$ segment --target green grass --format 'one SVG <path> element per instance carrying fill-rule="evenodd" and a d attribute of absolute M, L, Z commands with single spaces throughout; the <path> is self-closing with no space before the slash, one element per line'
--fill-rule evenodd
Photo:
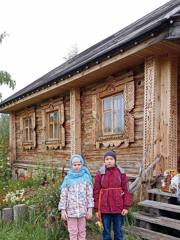
<path fill-rule="evenodd" d="M 38 222 L 34 221 L 34 224 L 31 220 L 31 222 L 26 222 L 22 224 L 4 224 L 0 223 L 0 239 L 5 240 L 68 240 L 68 235 L 66 230 L 62 221 L 55 225 L 50 225 L 45 227 L 45 225 L 43 221 Z M 87 225 L 87 239 L 90 240 L 97 240 L 101 239 L 101 235 L 98 231 L 93 221 L 89 221 Z M 139 237 L 126 234 L 125 237 L 126 240 L 140 240 L 140 238 Z"/>
<path fill-rule="evenodd" d="M 9 224 L 4 224 L 0 222 L 0 240 L 55 240 L 68 240 L 68 236 L 67 229 L 65 226 L 63 221 L 59 219 L 55 218 L 46 218 L 43 212 L 40 211 L 36 213 L 37 214 L 31 216 L 27 222 L 17 224 L 13 223 Z M 92 220 L 88 221 L 87 222 L 87 239 L 90 240 L 100 240 L 101 238 L 101 234 L 98 229 L 96 223 L 95 225 L 96 220 L 95 215 Z M 125 220 L 125 226 L 127 231 L 132 226 L 134 222 L 134 220 L 132 214 L 136 209 L 137 207 L 135 206 L 130 209 L 128 215 Z M 129 240 L 140 240 L 141 238 L 135 235 L 134 236 L 127 233 L 126 232 L 124 239 Z"/>
<path fill-rule="evenodd" d="M 0 239 L 7 240 L 31 240 L 29 239 L 38 240 L 48 240 L 46 231 L 43 227 L 39 225 L 35 225 L 27 223 L 26 223 L 22 225 L 10 224 L 0 224 Z"/>

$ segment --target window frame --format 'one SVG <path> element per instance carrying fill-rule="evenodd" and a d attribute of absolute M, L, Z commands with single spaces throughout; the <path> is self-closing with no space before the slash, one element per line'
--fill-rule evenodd
<path fill-rule="evenodd" d="M 64 118 L 64 107 L 63 98 L 59 98 L 61 99 L 50 100 L 49 103 L 44 104 L 42 107 L 42 132 L 46 150 L 60 150 L 65 147 L 65 137 Z M 56 138 L 50 138 L 49 135 L 49 114 L 53 112 L 57 112 L 58 114 L 58 121 L 57 126 L 59 130 L 59 136 Z"/>
<path fill-rule="evenodd" d="M 134 120 L 134 116 L 133 111 L 135 104 L 135 86 L 133 74 L 133 71 L 129 71 L 126 73 L 122 74 L 115 77 L 110 75 L 107 79 L 105 79 L 100 87 L 98 87 L 92 96 L 92 113 L 93 119 L 92 140 L 95 145 L 96 149 L 100 149 L 102 146 L 106 148 L 111 147 L 112 149 L 117 147 L 124 148 L 128 147 L 130 143 L 134 142 L 135 138 L 134 137 L 135 133 Z M 124 100 L 124 131 L 120 133 L 103 133 L 103 106 L 102 99 L 112 96 L 118 95 L 121 92 L 123 92 Z"/>
<path fill-rule="evenodd" d="M 26 117 L 22 119 L 24 120 L 23 121 L 24 137 L 24 143 L 32 143 L 33 139 L 33 130 L 32 121 L 32 117 Z M 26 121 L 28 121 L 28 126 L 26 126 Z M 26 135 L 26 129 L 28 133 Z"/>
<path fill-rule="evenodd" d="M 25 109 L 22 113 L 21 111 L 20 120 L 20 137 L 23 151 L 24 150 L 32 150 L 36 148 L 36 113 L 35 108 L 28 108 L 30 109 Z M 27 128 L 25 125 L 25 122 L 27 119 L 31 119 L 31 130 L 30 129 L 29 125 Z M 31 134 L 32 139 L 30 141 L 29 136 L 27 140 L 26 135 L 26 130 L 28 127 L 28 135 L 29 135 L 30 132 L 31 131 Z"/>
<path fill-rule="evenodd" d="M 48 111 L 46 112 L 47 126 L 47 137 L 48 141 L 52 141 L 56 140 L 55 141 L 60 139 L 60 119 L 61 117 L 59 112 L 58 109 L 53 110 L 55 111 Z M 50 118 L 50 114 L 53 113 L 57 113 L 58 117 L 58 119 L 56 123 L 58 130 L 58 137 L 55 137 L 55 121 L 52 121 L 51 123 Z M 50 130 L 50 125 L 54 126 L 53 127 L 53 137 L 51 137 Z"/>
<path fill-rule="evenodd" d="M 102 134 L 103 136 L 112 135 L 122 135 L 124 133 L 125 129 L 125 121 L 124 104 L 124 92 L 122 91 L 120 92 L 109 96 L 105 96 L 105 97 L 101 99 L 102 103 L 101 106 L 102 104 L 102 115 L 101 113 L 102 119 L 101 124 L 102 130 Z M 123 131 L 119 132 L 115 132 L 114 129 L 114 97 L 116 97 L 117 96 L 122 96 L 123 100 L 123 123 L 124 121 L 123 127 Z M 111 117 L 112 123 L 111 127 L 112 131 L 110 132 L 105 132 L 104 129 L 105 129 L 104 126 L 104 113 L 106 112 L 111 112 Z M 108 111 L 104 110 L 104 100 L 108 98 L 112 98 L 112 106 L 111 111 Z"/>

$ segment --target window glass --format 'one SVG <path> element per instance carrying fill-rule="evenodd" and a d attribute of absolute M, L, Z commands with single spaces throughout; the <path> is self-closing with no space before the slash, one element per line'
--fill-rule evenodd
<path fill-rule="evenodd" d="M 124 100 L 123 93 L 121 93 L 119 94 L 114 96 L 108 97 L 103 99 L 103 132 L 106 133 L 122 133 L 124 130 Z"/>

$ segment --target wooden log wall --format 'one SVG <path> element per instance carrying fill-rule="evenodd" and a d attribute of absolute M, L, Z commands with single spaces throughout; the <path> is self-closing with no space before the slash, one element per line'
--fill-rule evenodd
<path fill-rule="evenodd" d="M 35 127 L 36 135 L 34 135 L 35 143 L 32 149 L 23 149 L 22 142 L 22 134 L 21 123 L 22 115 L 30 110 L 24 109 L 11 115 L 11 126 L 10 130 L 12 135 L 11 142 L 11 159 L 21 166 L 36 165 L 41 161 L 50 166 L 57 165 L 60 167 L 67 166 L 67 160 L 71 154 L 78 151 L 78 153 L 82 152 L 87 162 L 88 167 L 94 172 L 103 164 L 103 157 L 106 151 L 112 148 L 117 152 L 117 160 L 120 165 L 125 168 L 129 176 L 137 176 L 140 165 L 145 158 L 145 150 L 152 148 L 147 163 L 148 165 L 156 154 L 162 154 L 165 159 L 165 164 L 164 168 L 171 168 L 176 167 L 177 161 L 177 157 L 180 157 L 180 60 L 177 65 L 177 60 L 176 56 L 165 55 L 161 57 L 150 59 L 150 62 L 154 61 L 153 65 L 148 65 L 148 59 L 145 63 L 145 67 L 149 66 L 149 70 L 145 68 L 144 73 L 144 65 L 140 65 L 126 71 L 118 73 L 114 73 L 113 75 L 80 89 L 73 89 L 60 99 L 64 104 L 64 118 L 62 125 L 65 130 L 65 146 L 63 145 L 62 149 L 47 149 L 43 113 L 43 109 L 45 105 L 53 106 L 53 102 L 58 100 L 50 99 L 45 102 L 37 104 L 32 112 L 36 122 Z M 113 92 L 125 91 L 125 108 L 129 126 L 129 139 L 124 139 L 121 144 L 121 139 L 116 139 L 108 145 L 97 141 L 97 126 L 100 120 L 98 113 L 103 110 L 98 108 L 98 101 L 97 93 L 105 97 L 108 90 L 113 96 Z M 144 120 L 144 114 L 145 108 L 147 112 Z M 144 95 L 144 89 L 148 92 Z M 153 85 L 149 80 L 153 80 Z M 149 112 L 151 112 L 151 116 L 148 116 Z M 146 81 L 147 88 L 144 86 Z M 127 77 L 121 78 L 122 75 Z M 148 123 L 150 118 L 151 124 Z M 145 105 L 143 101 L 147 101 Z"/>
<path fill-rule="evenodd" d="M 142 162 L 143 152 L 143 122 L 144 100 L 144 69 L 143 65 L 142 65 L 132 69 L 135 88 L 135 101 L 134 108 L 130 111 L 134 119 L 134 142 L 129 143 L 128 147 L 123 147 L 119 146 L 114 148 L 117 154 L 117 160 L 120 165 L 125 168 L 127 173 L 131 176 L 135 176 L 138 174 L 140 163 Z M 95 172 L 103 163 L 103 157 L 105 153 L 109 148 L 101 145 L 97 150 L 94 140 L 94 126 L 95 128 L 94 119 L 94 106 L 93 108 L 94 100 L 94 94 L 99 91 L 97 89 L 102 88 L 108 84 L 104 78 L 101 82 L 93 84 L 89 86 L 82 89 L 81 94 L 82 127 L 82 152 L 86 159 L 89 167 Z M 95 123 L 98 124 L 98 121 Z"/>
<path fill-rule="evenodd" d="M 42 106 L 45 105 L 50 105 L 52 104 L 54 100 L 52 99 L 46 101 L 37 105 L 35 110 L 36 114 L 36 146 L 34 149 L 28 150 L 24 150 L 22 146 L 22 139 L 21 135 L 22 135 L 20 127 L 20 120 L 24 111 L 25 112 L 27 111 L 25 110 L 16 113 L 15 123 L 16 133 L 16 140 L 17 144 L 16 149 L 16 160 L 15 164 L 21 166 L 28 167 L 35 165 L 39 166 L 38 165 L 40 162 L 51 167 L 57 166 L 62 168 L 62 167 L 66 166 L 67 162 L 66 162 L 70 155 L 71 150 L 71 146 L 70 141 L 71 141 L 70 130 L 70 103 L 69 92 L 67 95 L 63 97 L 64 107 L 64 115 L 65 117 L 64 126 L 66 130 L 65 136 L 65 140 L 66 146 L 62 149 L 57 149 L 55 150 L 51 149 L 47 149 L 47 147 L 45 143 L 45 130 L 43 124 L 43 115 Z"/>

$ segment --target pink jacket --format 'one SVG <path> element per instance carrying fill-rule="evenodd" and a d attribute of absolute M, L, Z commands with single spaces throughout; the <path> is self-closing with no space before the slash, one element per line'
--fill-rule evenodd
<path fill-rule="evenodd" d="M 58 207 L 59 210 L 66 210 L 68 217 L 78 218 L 86 216 L 87 210 L 89 208 L 93 208 L 94 206 L 93 192 L 93 188 L 91 184 L 86 182 L 80 182 L 82 183 L 75 184 L 69 187 L 64 187 L 61 191 L 60 197 L 60 201 Z"/>

